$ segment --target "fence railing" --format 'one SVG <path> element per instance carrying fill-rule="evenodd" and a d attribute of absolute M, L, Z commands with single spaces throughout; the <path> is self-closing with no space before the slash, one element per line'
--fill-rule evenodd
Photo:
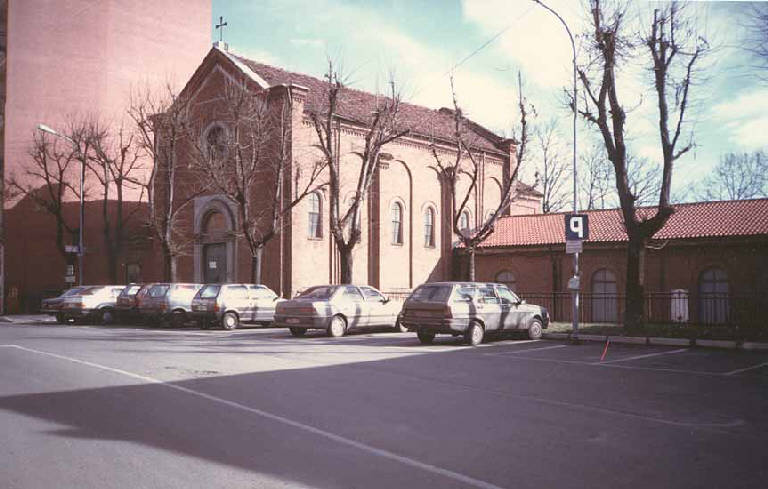
<path fill-rule="evenodd" d="M 678 291 L 670 293 L 647 293 L 644 297 L 644 310 L 645 320 L 649 323 L 666 323 L 720 325 L 737 325 L 747 327 L 765 327 L 768 321 L 760 315 L 760 306 L 766 294 L 741 295 L 712 293 L 702 294 Z M 621 294 L 606 294 L 580 293 L 579 319 L 580 323 L 621 323 L 625 309 L 625 296 Z M 553 321 L 564 322 L 572 322 L 572 296 L 570 292 L 543 293 L 539 292 L 521 292 L 517 294 L 529 303 L 546 307 Z M 405 300 L 411 292 L 406 289 L 385 291 L 387 296 L 394 300 Z"/>

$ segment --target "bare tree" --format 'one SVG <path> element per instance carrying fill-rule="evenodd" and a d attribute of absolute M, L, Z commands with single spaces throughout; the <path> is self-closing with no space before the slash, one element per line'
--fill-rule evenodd
<path fill-rule="evenodd" d="M 330 229 L 340 256 L 341 283 L 351 283 L 353 275 L 353 250 L 362 238 L 361 223 L 361 211 L 364 201 L 367 196 L 379 163 L 379 157 L 384 146 L 409 134 L 410 130 L 406 128 L 401 120 L 401 96 L 394 81 L 390 81 L 390 96 L 378 96 L 372 113 L 365 122 L 364 149 L 358 155 L 361 161 L 352 197 L 347 201 L 348 206 L 345 212 L 341 210 L 342 174 L 340 156 L 336 145 L 342 121 L 338 115 L 337 109 L 345 88 L 341 75 L 334 67 L 333 62 L 329 61 L 326 76 L 326 96 L 324 102 L 328 106 L 312 108 L 310 114 L 328 170 L 329 179 Z"/>
<path fill-rule="evenodd" d="M 613 185 L 613 169 L 610 161 L 605 158 L 605 151 L 601 146 L 591 145 L 579 155 L 580 163 L 579 182 L 580 190 L 579 195 L 581 199 L 580 208 L 588 210 L 601 209 L 611 206 L 613 201 L 612 197 L 615 193 L 615 185 Z"/>
<path fill-rule="evenodd" d="M 570 174 L 568 162 L 562 155 L 560 151 L 556 120 L 552 119 L 534 131 L 539 167 L 535 173 L 536 183 L 541 186 L 543 195 L 542 202 L 542 212 L 546 214 L 562 210 L 568 203 L 567 189 L 564 187 Z"/>
<path fill-rule="evenodd" d="M 125 204 L 125 193 L 127 189 L 135 188 L 141 180 L 142 167 L 139 149 L 135 142 L 135 136 L 125 129 L 122 125 L 113 132 L 96 122 L 92 122 L 88 128 L 89 136 L 93 149 L 92 154 L 88 159 L 88 167 L 97 179 L 101 200 L 102 230 L 106 253 L 105 258 L 111 283 L 119 283 L 118 270 L 118 262 L 126 243 L 127 227 L 140 207 L 134 206 L 128 211 Z M 115 215 L 113 220 L 111 209 L 114 203 Z"/>
<path fill-rule="evenodd" d="M 208 182 L 212 191 L 222 194 L 237 208 L 238 236 L 245 240 L 251 255 L 251 283 L 261 283 L 263 251 L 268 242 L 280 231 L 284 216 L 307 196 L 318 188 L 318 179 L 324 168 L 322 160 L 314 165 L 305 179 L 297 168 L 295 186 L 290 192 L 286 192 L 286 181 L 291 179 L 290 141 L 291 137 L 291 109 L 287 94 L 270 98 L 267 93 L 256 94 L 247 87 L 244 81 L 231 81 L 226 84 L 220 101 L 216 105 L 216 119 L 225 125 L 214 135 L 200 130 L 196 142 L 193 161 L 200 171 L 200 176 Z"/>
<path fill-rule="evenodd" d="M 745 38 L 742 47 L 751 55 L 755 62 L 754 68 L 756 68 L 757 76 L 763 79 L 768 78 L 768 43 L 768 4 L 756 2 L 752 3 L 747 11 L 743 33 Z"/>
<path fill-rule="evenodd" d="M 578 69 L 583 88 L 578 110 L 586 120 L 597 128 L 602 138 L 608 158 L 613 165 L 624 224 L 628 236 L 627 259 L 626 302 L 624 324 L 627 329 L 636 329 L 643 324 L 644 260 L 647 241 L 665 224 L 674 211 L 670 201 L 670 189 L 674 162 L 693 147 L 692 138 L 683 144 L 680 139 L 688 114 L 691 88 L 697 64 L 709 49 L 707 42 L 696 34 L 693 26 L 686 18 L 681 5 L 675 2 L 655 11 L 649 32 L 640 39 L 633 37 L 627 25 L 627 4 L 612 3 L 608 8 L 599 0 L 590 0 L 592 28 L 587 47 L 590 58 L 586 64 Z M 625 124 L 626 112 L 620 100 L 617 85 L 617 77 L 623 64 L 642 47 L 647 49 L 652 63 L 653 85 L 657 96 L 662 166 L 661 182 L 656 212 L 652 216 L 639 217 L 636 211 L 637 196 L 633 192 L 629 177 L 629 166 Z"/>
<path fill-rule="evenodd" d="M 635 203 L 639 206 L 652 205 L 659 194 L 661 183 L 662 170 L 660 166 L 654 164 L 647 158 L 629 154 L 627 157 L 627 171 L 630 190 L 635 199 Z M 674 201 L 670 195 L 670 202 Z M 614 187 L 614 194 L 616 194 Z"/>
<path fill-rule="evenodd" d="M 92 151 L 92 140 L 89 136 L 89 123 L 87 119 L 72 116 L 61 133 L 64 138 L 60 138 L 39 132 L 35 132 L 28 152 L 32 161 L 18 174 L 11 175 L 6 184 L 6 189 L 9 198 L 28 198 L 54 218 L 56 229 L 55 248 L 62 256 L 66 256 L 65 247 L 69 237 L 76 235 L 77 227 L 67 221 L 64 210 L 66 201 L 81 197 L 79 184 L 81 168 Z"/>
<path fill-rule="evenodd" d="M 763 150 L 750 153 L 729 153 L 722 155 L 719 162 L 714 168 L 712 173 L 696 186 L 695 194 L 699 200 L 739 200 L 765 197 L 768 193 L 768 158 Z"/>
<path fill-rule="evenodd" d="M 206 188 L 199 183 L 203 180 L 196 177 L 193 170 L 181 164 L 179 157 L 189 141 L 190 111 L 189 100 L 179 95 L 167 84 L 162 92 L 154 93 L 148 89 L 133 94 L 128 113 L 136 125 L 138 137 L 137 143 L 141 149 L 152 161 L 152 166 L 147 178 L 141 182 L 148 199 L 148 216 L 147 223 L 150 235 L 159 242 L 163 256 L 163 280 L 177 281 L 177 258 L 187 252 L 190 243 L 185 236 L 181 214 Z"/>
<path fill-rule="evenodd" d="M 514 169 L 505 177 L 502 187 L 500 201 L 489 217 L 474 229 L 463 224 L 462 218 L 476 188 L 481 172 L 481 165 L 476 145 L 472 138 L 469 128 L 470 122 L 465 118 L 457 100 L 452 76 L 450 80 L 453 99 L 454 134 L 449 153 L 453 158 L 445 161 L 440 155 L 437 144 L 433 141 L 431 150 L 442 180 L 446 187 L 451 199 L 453 232 L 457 235 L 460 242 L 466 250 L 469 260 L 469 280 L 475 280 L 475 253 L 477 246 L 485 240 L 494 230 L 496 222 L 508 209 L 510 202 L 517 187 L 517 176 L 527 148 L 528 138 L 527 116 L 530 107 L 522 93 L 522 80 L 518 72 L 519 99 L 518 104 L 520 112 L 520 137 L 516 149 Z M 463 174 L 469 177 L 469 184 L 465 192 L 458 192 L 459 177 Z"/>

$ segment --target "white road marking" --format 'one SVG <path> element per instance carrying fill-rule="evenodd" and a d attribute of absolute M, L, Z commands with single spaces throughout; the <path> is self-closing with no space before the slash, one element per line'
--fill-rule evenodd
<path fill-rule="evenodd" d="M 635 356 L 606 361 L 598 362 L 594 362 L 594 364 L 599 365 L 612 364 L 612 363 L 636 360 L 654 357 L 657 356 L 666 355 L 684 352 L 690 349 L 688 348 L 684 348 L 680 349 L 667 351 L 658 352 Z"/>
<path fill-rule="evenodd" d="M 483 353 L 483 355 L 496 356 L 505 356 L 536 351 L 548 350 L 562 348 L 569 346 L 567 345 L 553 345 L 555 346 L 550 346 L 538 348 L 534 348 L 504 352 L 492 353 Z"/>
<path fill-rule="evenodd" d="M 305 431 L 380 457 L 392 460 L 435 474 L 441 475 L 473 487 L 488 489 L 504 489 L 500 486 L 440 467 L 433 465 L 386 450 L 378 448 L 281 416 L 208 394 L 175 384 L 162 381 L 158 379 L 103 365 L 71 357 L 15 345 L 0 345 L 0 347 L 9 347 L 82 365 L 114 373 L 153 384 L 161 385 L 181 392 L 253 414 Z"/>
<path fill-rule="evenodd" d="M 735 370 L 728 372 L 722 375 L 724 375 L 729 376 L 748 371 L 757 369 L 768 366 L 768 362 L 764 362 L 764 363 L 749 367 Z"/>

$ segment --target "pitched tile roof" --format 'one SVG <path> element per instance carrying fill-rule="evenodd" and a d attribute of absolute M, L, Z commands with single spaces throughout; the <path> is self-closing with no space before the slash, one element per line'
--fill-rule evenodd
<path fill-rule="evenodd" d="M 295 84 L 309 89 L 306 109 L 323 110 L 327 105 L 327 82 L 308 75 L 290 72 L 273 66 L 262 64 L 232 53 L 221 51 L 224 55 L 235 63 L 238 68 L 244 71 L 243 66 L 249 71 L 248 75 L 265 81 L 271 86 L 286 84 Z M 445 140 L 452 140 L 454 132 L 454 120 L 451 109 L 436 110 L 402 102 L 400 118 L 412 132 L 426 137 L 433 136 Z M 337 113 L 345 119 L 364 124 L 368 123 L 375 108 L 379 97 L 370 93 L 345 87 L 341 92 L 338 100 Z M 505 139 L 475 123 L 470 121 L 467 128 L 472 132 L 470 144 L 481 150 L 505 154 Z"/>
<path fill-rule="evenodd" d="M 704 202 L 674 205 L 675 212 L 660 231 L 653 238 L 658 239 L 679 239 L 768 235 L 768 199 L 757 199 L 753 200 Z M 497 222 L 494 233 L 485 240 L 482 247 L 533 246 L 537 245 L 560 244 L 565 243 L 564 218 L 565 213 L 554 213 L 505 217 Z M 589 242 L 626 242 L 627 238 L 620 209 L 609 209 L 580 212 L 589 216 Z M 649 217 L 655 213 L 656 207 L 645 207 L 638 209 L 638 215 Z"/>

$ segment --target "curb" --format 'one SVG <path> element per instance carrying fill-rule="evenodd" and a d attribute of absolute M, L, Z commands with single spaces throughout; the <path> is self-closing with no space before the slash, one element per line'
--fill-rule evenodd
<path fill-rule="evenodd" d="M 578 339 L 583 341 L 604 342 L 608 340 L 612 343 L 646 345 L 671 346 L 683 346 L 724 349 L 752 351 L 768 351 L 768 343 L 756 342 L 739 342 L 735 340 L 719 340 L 697 339 L 654 337 L 633 337 L 617 336 L 595 335 L 578 335 Z M 572 333 L 544 333 L 541 338 L 551 340 L 568 340 L 572 339 Z"/>

